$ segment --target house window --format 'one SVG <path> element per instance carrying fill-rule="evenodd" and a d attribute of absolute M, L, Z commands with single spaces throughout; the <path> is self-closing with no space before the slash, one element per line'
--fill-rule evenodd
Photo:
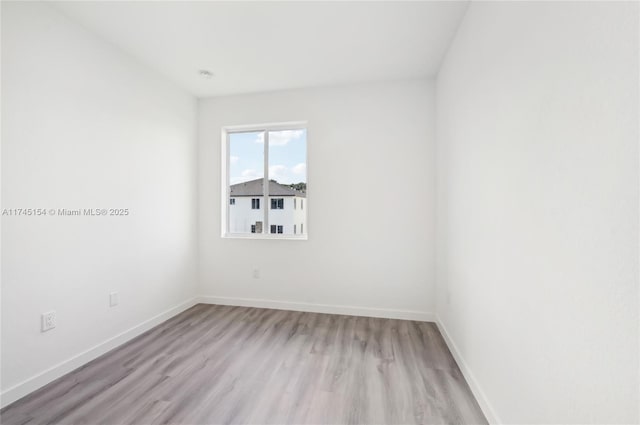
<path fill-rule="evenodd" d="M 281 225 L 271 225 L 270 228 L 270 233 L 273 234 L 283 234 L 283 226 Z"/>
<path fill-rule="evenodd" d="M 282 198 L 271 198 L 271 209 L 284 209 L 284 199 Z"/>
<path fill-rule="evenodd" d="M 303 210 L 303 200 L 307 195 L 307 132 L 304 123 L 288 123 L 282 124 L 227 127 L 223 129 L 222 164 L 222 237 L 240 237 L 251 234 L 265 238 L 291 237 L 295 235 L 297 239 L 306 239 L 306 234 L 301 223 L 306 223 L 307 212 L 298 211 L 294 214 L 292 210 Z M 275 222 L 282 224 L 271 225 Z"/>

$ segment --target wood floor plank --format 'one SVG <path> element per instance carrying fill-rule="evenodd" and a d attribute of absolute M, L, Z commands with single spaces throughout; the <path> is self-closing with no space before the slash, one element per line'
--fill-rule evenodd
<path fill-rule="evenodd" d="M 432 323 L 239 307 L 206 305 L 200 304 L 172 318 L 138 337 L 1 410 L 0 421 L 6 425 L 73 424 L 487 424 L 486 420 L 436 326 Z"/>

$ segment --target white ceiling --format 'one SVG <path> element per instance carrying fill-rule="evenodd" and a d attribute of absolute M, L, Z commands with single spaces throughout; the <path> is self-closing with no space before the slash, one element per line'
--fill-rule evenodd
<path fill-rule="evenodd" d="M 467 1 L 389 2 L 218 2 L 188 1 L 112 1 L 90 2 L 77 1 L 54 3 L 67 15 L 161 73 L 198 97 L 372 81 L 435 76 L 448 46 L 468 5 Z M 210 69 L 216 76 L 208 81 L 197 74 L 200 69 Z"/>

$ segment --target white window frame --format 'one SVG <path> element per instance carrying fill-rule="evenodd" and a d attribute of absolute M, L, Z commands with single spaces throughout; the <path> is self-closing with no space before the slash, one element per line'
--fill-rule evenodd
<path fill-rule="evenodd" d="M 263 233 L 229 233 L 229 223 L 230 207 L 229 203 L 230 195 L 230 178 L 229 174 L 230 166 L 229 150 L 230 134 L 248 132 L 264 132 L 264 181 L 269 182 L 269 131 L 305 130 L 307 137 L 307 145 L 305 161 L 307 168 L 307 188 L 309 183 L 308 144 L 309 129 L 307 121 L 297 121 L 289 122 L 251 125 L 228 126 L 222 127 L 221 137 L 221 237 L 232 239 L 267 239 L 290 240 L 308 240 L 308 233 L 295 235 L 269 233 L 270 227 L 269 223 L 270 199 L 268 195 L 269 183 L 263 185 L 263 212 Z M 305 210 L 305 220 L 308 228 L 309 216 Z M 308 200 L 308 191 L 305 196 Z"/>

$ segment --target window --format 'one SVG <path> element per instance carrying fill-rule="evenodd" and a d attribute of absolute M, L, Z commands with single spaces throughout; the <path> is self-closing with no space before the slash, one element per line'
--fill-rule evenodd
<path fill-rule="evenodd" d="M 304 201 L 305 200 L 301 199 L 301 209 L 304 209 Z"/>
<path fill-rule="evenodd" d="M 281 225 L 271 225 L 270 232 L 272 234 L 283 234 L 283 226 Z"/>
<path fill-rule="evenodd" d="M 283 124 L 228 127 L 223 129 L 222 163 L 223 167 L 222 179 L 223 183 L 222 237 L 247 237 L 253 234 L 255 238 L 287 238 L 306 239 L 305 229 L 300 223 L 306 223 L 307 212 L 303 210 L 303 200 L 307 195 L 307 133 L 304 122 Z M 270 223 L 281 223 L 276 225 Z"/>
<path fill-rule="evenodd" d="M 271 209 L 284 209 L 284 199 L 282 198 L 271 198 Z"/>

